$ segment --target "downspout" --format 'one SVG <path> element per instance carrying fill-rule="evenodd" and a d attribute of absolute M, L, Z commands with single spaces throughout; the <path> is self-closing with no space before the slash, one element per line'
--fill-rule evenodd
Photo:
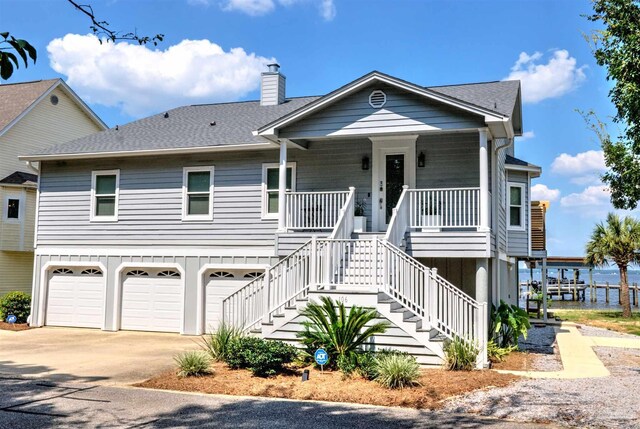
<path fill-rule="evenodd" d="M 509 147 L 513 146 L 514 142 L 515 139 L 512 137 L 510 138 L 508 138 L 508 142 L 505 144 L 501 146 L 498 146 L 494 149 L 496 154 L 497 155 L 500 150 L 509 148 Z"/>
<path fill-rule="evenodd" d="M 26 161 L 27 166 L 33 171 L 37 174 L 41 173 L 40 172 L 39 168 L 37 168 L 33 165 L 34 163 L 34 161 Z"/>

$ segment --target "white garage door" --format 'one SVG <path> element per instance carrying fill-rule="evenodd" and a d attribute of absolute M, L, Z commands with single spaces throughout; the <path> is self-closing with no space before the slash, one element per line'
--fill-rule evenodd
<path fill-rule="evenodd" d="M 209 274 L 206 287 L 205 300 L 205 330 L 208 332 L 214 331 L 220 324 L 222 320 L 222 301 L 227 297 L 249 283 L 253 279 L 262 274 L 262 272 L 255 271 L 240 271 L 236 270 L 232 271 L 227 270 L 223 271 L 215 271 Z"/>
<path fill-rule="evenodd" d="M 102 328 L 104 317 L 104 277 L 100 270 L 92 268 L 59 268 L 52 271 L 48 286 L 45 324 L 51 326 Z"/>
<path fill-rule="evenodd" d="M 183 309 L 182 280 L 179 273 L 173 270 L 166 270 L 156 271 L 144 269 L 136 269 L 125 272 L 122 288 L 121 329 L 126 330 L 132 330 L 166 332 L 180 332 Z"/>

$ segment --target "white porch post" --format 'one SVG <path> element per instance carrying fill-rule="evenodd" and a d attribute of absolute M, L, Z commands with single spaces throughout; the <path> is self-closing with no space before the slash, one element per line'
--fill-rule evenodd
<path fill-rule="evenodd" d="M 486 129 L 479 129 L 479 167 L 480 207 L 480 229 L 486 231 L 490 230 L 490 218 L 489 213 L 490 208 L 489 185 L 489 153 Z"/>
<path fill-rule="evenodd" d="M 545 256 L 542 260 L 541 278 L 542 284 L 542 291 L 543 295 L 542 297 L 543 309 L 543 321 L 546 322 L 548 317 L 547 314 L 548 305 L 547 300 L 547 259 Z"/>
<path fill-rule="evenodd" d="M 279 173 L 278 207 L 278 231 L 286 231 L 286 194 L 287 162 L 287 150 L 286 141 L 281 141 L 280 146 Z"/>

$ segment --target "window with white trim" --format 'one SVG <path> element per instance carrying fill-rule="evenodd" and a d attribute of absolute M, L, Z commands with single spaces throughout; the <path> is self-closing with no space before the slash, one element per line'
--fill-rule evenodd
<path fill-rule="evenodd" d="M 521 184 L 509 183 L 509 229 L 518 230 L 524 230 L 525 226 L 524 224 L 525 214 L 524 210 L 525 208 L 525 185 Z"/>
<path fill-rule="evenodd" d="M 263 218 L 277 218 L 279 209 L 279 163 L 273 163 L 271 164 L 263 164 L 262 179 L 262 188 L 263 192 L 262 199 L 262 212 Z M 289 162 L 287 165 L 286 190 L 291 191 L 295 191 L 296 185 L 296 166 L 295 162 Z"/>
<path fill-rule="evenodd" d="M 24 220 L 25 208 L 25 198 L 24 193 L 20 193 L 8 192 L 5 196 L 2 211 L 2 220 L 8 223 L 20 223 Z"/>
<path fill-rule="evenodd" d="M 118 217 L 119 183 L 119 170 L 92 171 L 91 207 L 91 212 L 90 217 L 91 221 L 117 221 Z"/>
<path fill-rule="evenodd" d="M 214 166 L 207 166 L 205 167 L 185 167 L 183 171 L 183 220 L 213 220 L 213 186 Z"/>

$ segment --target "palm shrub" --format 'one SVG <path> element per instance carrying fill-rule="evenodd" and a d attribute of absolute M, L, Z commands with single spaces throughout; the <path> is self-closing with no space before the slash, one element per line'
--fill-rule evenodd
<path fill-rule="evenodd" d="M 180 377 L 199 376 L 205 375 L 211 373 L 210 366 L 210 359 L 208 355 L 201 351 L 188 351 L 175 356 L 174 359 L 178 368 L 178 374 Z"/>
<path fill-rule="evenodd" d="M 30 313 L 31 297 L 29 294 L 17 291 L 13 291 L 6 294 L 4 297 L 0 298 L 0 320 L 5 321 L 9 315 L 15 315 L 17 319 L 15 323 L 26 323 Z"/>
<path fill-rule="evenodd" d="M 329 297 L 321 297 L 321 304 L 311 302 L 299 313 L 309 320 L 302 322 L 304 330 L 296 334 L 309 351 L 322 347 L 324 347 L 333 359 L 329 364 L 338 364 L 346 366 L 350 362 L 357 362 L 356 354 L 362 351 L 362 346 L 371 336 L 386 332 L 389 325 L 385 322 L 380 322 L 365 326 L 377 317 L 377 311 L 373 309 L 366 309 L 355 305 L 347 312 L 345 305 L 341 302 L 336 303 Z"/>
<path fill-rule="evenodd" d="M 447 370 L 471 370 L 475 368 L 477 357 L 479 353 L 479 349 L 475 344 L 455 335 L 452 340 L 446 340 L 444 344 L 443 349 L 445 356 L 445 360 L 444 365 Z"/>
<path fill-rule="evenodd" d="M 495 343 L 498 347 L 505 348 L 511 346 L 517 346 L 520 334 L 526 339 L 528 330 L 530 327 L 529 317 L 527 312 L 516 305 L 510 305 L 501 300 L 498 307 L 492 305 L 491 322 L 490 332 Z"/>
<path fill-rule="evenodd" d="M 231 342 L 243 336 L 242 330 L 226 323 L 222 323 L 215 331 L 203 337 L 201 343 L 201 347 L 214 361 L 221 362 L 225 361 L 228 354 L 228 350 Z"/>
<path fill-rule="evenodd" d="M 284 365 L 288 364 L 294 361 L 298 354 L 298 350 L 293 346 L 280 341 L 270 340 L 266 340 L 255 337 L 242 336 L 234 339 L 229 343 L 225 360 L 228 366 L 234 369 L 249 369 L 255 376 L 266 377 L 276 375 L 284 370 Z"/>
<path fill-rule="evenodd" d="M 610 260 L 618 267 L 620 275 L 620 292 L 623 316 L 628 318 L 632 317 L 629 295 L 628 278 L 628 265 L 640 263 L 640 222 L 630 217 L 621 218 L 613 213 L 609 213 L 606 220 L 606 224 L 601 223 L 596 225 L 591 237 L 586 246 L 585 262 L 598 267 L 607 266 Z"/>
<path fill-rule="evenodd" d="M 391 389 L 409 387 L 419 384 L 420 372 L 420 368 L 415 358 L 411 355 L 399 353 L 380 353 L 375 359 L 375 368 L 376 372 L 375 381 L 387 388 Z"/>

